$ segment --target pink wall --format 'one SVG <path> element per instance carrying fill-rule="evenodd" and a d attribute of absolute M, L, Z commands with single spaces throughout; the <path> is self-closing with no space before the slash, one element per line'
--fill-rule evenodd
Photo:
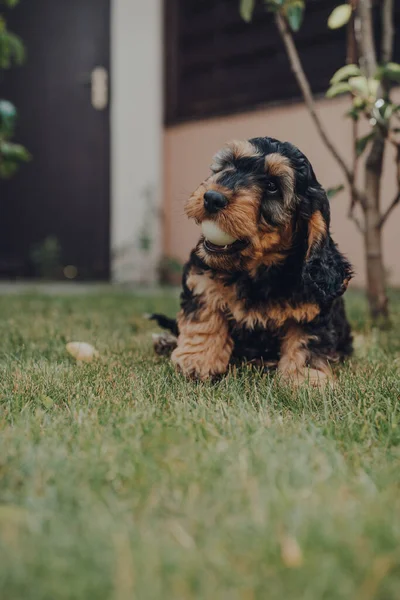
<path fill-rule="evenodd" d="M 165 157 L 164 162 L 164 212 L 165 216 L 164 239 L 164 254 L 185 261 L 199 234 L 198 228 L 184 217 L 183 204 L 190 194 L 207 175 L 212 156 L 226 141 L 266 135 L 294 143 L 308 156 L 322 185 L 329 187 L 343 183 L 343 177 L 338 167 L 321 142 L 306 110 L 302 104 L 270 108 L 239 115 L 213 119 L 166 128 L 164 142 Z M 354 283 L 362 286 L 365 281 L 365 271 L 363 262 L 362 239 L 353 223 L 347 219 L 348 193 L 344 192 L 331 201 L 333 237 L 355 266 L 357 275 Z M 342 98 L 331 101 L 319 100 L 318 107 L 320 114 L 335 145 L 342 150 L 349 162 L 351 151 L 350 121 L 342 117 L 348 106 L 348 99 Z M 389 283 L 400 286 L 400 207 L 398 207 L 384 229 L 384 255 L 389 275 Z M 394 153 L 390 147 L 386 157 L 383 186 L 383 204 L 388 205 L 395 193 Z"/>

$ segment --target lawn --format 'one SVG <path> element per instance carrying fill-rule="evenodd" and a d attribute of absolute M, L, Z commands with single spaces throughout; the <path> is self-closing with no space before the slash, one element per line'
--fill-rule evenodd
<path fill-rule="evenodd" d="M 155 327 L 141 318 L 143 313 L 159 309 L 173 315 L 177 305 L 176 295 L 148 296 L 114 292 L 79 296 L 0 296 L 0 600 L 293 600 L 398 600 L 400 590 L 400 293 L 392 294 L 393 330 L 378 334 L 368 324 L 363 296 L 355 291 L 347 297 L 349 313 L 356 332 L 357 357 L 339 370 L 337 388 L 323 392 L 307 389 L 294 393 L 273 378 L 251 369 L 236 370 L 217 384 L 192 384 L 173 372 L 168 361 L 153 356 L 150 333 Z M 92 342 L 100 352 L 99 360 L 81 367 L 66 353 L 65 344 L 72 340 Z"/>

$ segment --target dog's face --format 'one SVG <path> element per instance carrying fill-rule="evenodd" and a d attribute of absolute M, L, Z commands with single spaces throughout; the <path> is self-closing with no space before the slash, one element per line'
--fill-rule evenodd
<path fill-rule="evenodd" d="M 186 205 L 186 214 L 202 227 L 203 235 L 197 247 L 197 254 L 213 269 L 230 271 L 243 270 L 254 272 L 261 265 L 269 265 L 281 263 L 293 248 L 294 241 L 303 230 L 305 236 L 304 251 L 307 255 L 326 238 L 329 228 L 329 204 L 325 193 L 317 181 L 312 168 L 306 157 L 295 146 L 266 137 L 228 144 L 214 157 L 210 175 L 191 196 Z"/>

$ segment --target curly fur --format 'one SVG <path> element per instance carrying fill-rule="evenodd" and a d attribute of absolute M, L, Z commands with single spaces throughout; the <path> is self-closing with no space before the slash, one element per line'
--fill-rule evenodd
<path fill-rule="evenodd" d="M 219 227 L 242 243 L 236 252 L 209 252 L 201 237 L 184 268 L 181 309 L 176 322 L 155 314 L 154 319 L 178 336 L 171 359 L 187 376 L 205 379 L 225 373 L 232 362 L 253 361 L 276 365 L 282 375 L 300 382 L 310 378 L 318 380 L 331 377 L 329 364 L 342 359 L 352 353 L 352 339 L 342 297 L 352 276 L 352 267 L 339 251 L 330 234 L 330 207 L 325 191 L 319 183 L 307 158 L 291 144 L 266 137 L 230 143 L 214 157 L 211 176 L 202 183 L 187 202 L 186 213 L 200 224 L 205 219 L 214 219 Z M 205 208 L 204 195 L 209 190 L 219 191 L 228 199 L 227 206 L 211 216 Z M 270 191 L 271 180 L 277 189 Z"/>

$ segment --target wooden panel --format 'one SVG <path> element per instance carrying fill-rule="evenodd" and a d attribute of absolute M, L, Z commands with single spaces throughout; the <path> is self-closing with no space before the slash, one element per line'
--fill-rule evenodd
<path fill-rule="evenodd" d="M 271 14 L 266 11 L 263 2 L 257 3 L 252 23 L 248 24 L 241 19 L 238 8 L 239 0 L 166 0 L 167 79 L 166 120 L 168 124 L 215 115 L 227 114 L 267 104 L 297 99 L 301 97 L 297 84 L 291 71 L 288 59 Z M 346 61 L 346 29 L 331 31 L 327 28 L 328 16 L 337 3 L 333 0 L 308 0 L 304 24 L 295 37 L 297 46 L 314 93 L 325 93 L 332 75 Z M 400 59 L 400 40 L 396 39 L 395 56 Z M 379 16 L 377 12 L 375 22 L 379 41 Z M 396 14 L 400 18 L 400 5 Z"/>
<path fill-rule="evenodd" d="M 109 110 L 98 111 L 93 108 L 91 102 L 90 73 L 99 64 L 109 70 L 110 58 L 109 42 L 110 0 L 35 0 L 21 3 L 7 14 L 10 28 L 20 35 L 26 44 L 28 56 L 25 66 L 5 72 L 2 94 L 18 106 L 19 118 L 16 139 L 29 149 L 33 157 L 32 163 L 22 166 L 17 176 L 8 181 L 0 181 L 0 277 L 33 277 L 41 274 L 32 258 L 35 248 L 50 238 L 56 239 L 60 247 L 59 269 L 53 275 L 63 277 L 62 266 L 75 265 L 79 279 L 107 279 L 109 275 Z"/>

